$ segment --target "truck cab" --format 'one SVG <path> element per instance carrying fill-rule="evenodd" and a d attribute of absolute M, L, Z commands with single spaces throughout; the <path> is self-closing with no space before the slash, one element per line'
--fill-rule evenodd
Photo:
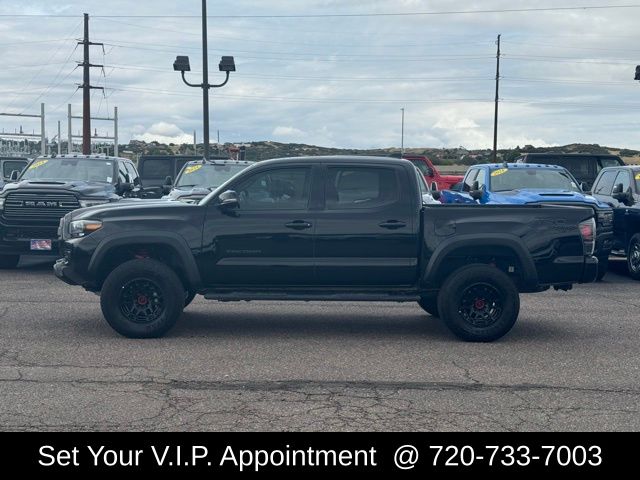
<path fill-rule="evenodd" d="M 622 166 L 605 168 L 600 173 L 593 185 L 593 195 L 598 199 L 612 206 L 614 213 L 613 255 L 626 256 L 628 271 L 632 278 L 640 281 L 640 166 Z"/>
<path fill-rule="evenodd" d="M 130 159 L 97 155 L 88 155 L 73 154 L 67 155 L 38 157 L 31 161 L 15 182 L 7 184 L 0 193 L 0 268 L 16 268 L 21 255 L 57 255 L 57 230 L 60 219 L 66 214 L 77 209 L 119 201 L 123 198 L 134 198 L 139 196 L 142 191 L 140 179 L 135 167 Z"/>

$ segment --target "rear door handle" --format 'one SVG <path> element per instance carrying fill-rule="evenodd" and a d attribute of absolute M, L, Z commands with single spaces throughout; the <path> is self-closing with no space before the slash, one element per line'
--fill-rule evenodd
<path fill-rule="evenodd" d="M 406 227 L 406 224 L 403 222 L 395 220 L 388 220 L 390 221 L 383 222 L 379 224 L 380 227 L 388 229 L 397 229 L 401 228 Z"/>
<path fill-rule="evenodd" d="M 297 230 L 301 230 L 308 229 L 312 227 L 312 224 L 306 221 L 302 220 L 296 220 L 285 224 L 286 227 L 289 228 Z"/>

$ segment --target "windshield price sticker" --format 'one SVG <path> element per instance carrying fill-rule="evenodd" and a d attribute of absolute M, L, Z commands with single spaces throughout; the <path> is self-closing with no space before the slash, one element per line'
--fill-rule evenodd
<path fill-rule="evenodd" d="M 502 168 L 500 169 L 494 170 L 491 174 L 492 177 L 498 176 L 503 174 L 507 172 L 509 170 L 506 168 Z"/>
<path fill-rule="evenodd" d="M 48 163 L 48 160 L 44 159 L 45 160 L 40 160 L 33 163 L 29 168 L 29 170 L 32 170 L 37 168 Z"/>
<path fill-rule="evenodd" d="M 196 165 L 194 166 L 190 166 L 185 169 L 185 174 L 190 174 L 202 168 L 202 165 Z"/>

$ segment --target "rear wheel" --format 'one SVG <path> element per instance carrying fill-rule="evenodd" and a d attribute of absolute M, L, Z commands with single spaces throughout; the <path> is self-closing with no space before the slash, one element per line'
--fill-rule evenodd
<path fill-rule="evenodd" d="M 430 295 L 422 297 L 418 302 L 421 308 L 429 314 L 434 317 L 439 317 L 438 307 L 437 300 L 437 295 Z"/>
<path fill-rule="evenodd" d="M 20 257 L 19 255 L 0 255 L 0 269 L 15 269 L 19 263 Z"/>
<path fill-rule="evenodd" d="M 455 335 L 464 340 L 478 342 L 489 342 L 500 338 L 510 331 L 517 319 L 520 305 L 518 292 L 514 283 L 507 275 L 497 268 L 482 264 L 473 264 L 461 268 L 452 273 L 445 281 L 438 296 L 438 309 L 441 317 L 447 326 Z"/>
<path fill-rule="evenodd" d="M 181 314 L 185 304 L 185 289 L 175 272 L 164 264 L 153 259 L 130 260 L 114 269 L 105 280 L 101 293 L 101 306 L 104 317 L 113 329 L 122 335 L 132 338 L 149 338 L 162 336 L 176 323 Z"/>
<path fill-rule="evenodd" d="M 627 251 L 627 264 L 629 273 L 632 278 L 636 280 L 640 280 L 640 234 L 634 234 L 630 240 L 629 245 Z"/>

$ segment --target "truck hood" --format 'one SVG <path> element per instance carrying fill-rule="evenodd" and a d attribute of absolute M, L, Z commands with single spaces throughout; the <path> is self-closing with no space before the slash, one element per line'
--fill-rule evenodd
<path fill-rule="evenodd" d="M 515 190 L 502 192 L 487 192 L 481 202 L 484 204 L 520 204 L 543 203 L 582 203 L 600 208 L 608 208 L 608 206 L 594 197 L 586 194 L 568 190 L 544 189 L 519 189 Z"/>
<path fill-rule="evenodd" d="M 143 217 L 148 216 L 150 219 L 156 211 L 169 211 L 165 209 L 194 208 L 197 206 L 177 201 L 170 201 L 162 199 L 124 199 L 120 201 L 103 204 L 85 208 L 77 209 L 69 214 L 73 220 L 84 219 L 98 219 L 118 217 L 118 218 L 129 217 Z"/>
<path fill-rule="evenodd" d="M 45 189 L 49 191 L 57 191 L 74 193 L 81 197 L 95 197 L 111 199 L 115 199 L 119 198 L 116 194 L 114 185 L 101 182 L 73 181 L 50 181 L 24 180 L 19 182 L 6 184 L 2 191 L 3 195 L 13 191 L 29 193 L 30 190 L 39 191 Z"/>
<path fill-rule="evenodd" d="M 183 197 L 196 197 L 203 198 L 213 191 L 216 187 L 215 186 L 210 188 L 202 187 L 195 187 L 191 188 L 179 187 L 172 189 L 168 195 L 161 197 L 164 199 L 174 200 L 175 199 L 179 199 Z"/>

